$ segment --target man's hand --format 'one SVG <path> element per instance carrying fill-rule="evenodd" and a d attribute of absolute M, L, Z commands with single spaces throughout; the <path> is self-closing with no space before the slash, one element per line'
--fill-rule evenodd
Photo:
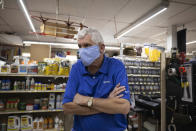
<path fill-rule="evenodd" d="M 81 95 L 78 93 L 77 93 L 74 98 L 73 103 L 80 105 L 87 106 L 88 101 L 90 98 L 91 97 Z"/>
<path fill-rule="evenodd" d="M 109 95 L 109 99 L 110 98 L 116 97 L 119 98 L 123 97 L 123 94 L 119 95 L 120 93 L 126 90 L 125 87 L 126 86 L 120 86 L 120 83 L 118 83 L 114 89 Z"/>

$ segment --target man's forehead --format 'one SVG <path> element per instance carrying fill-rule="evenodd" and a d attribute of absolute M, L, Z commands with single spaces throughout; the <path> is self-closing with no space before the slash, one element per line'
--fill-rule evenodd
<path fill-rule="evenodd" d="M 91 35 L 86 35 L 82 38 L 79 38 L 78 41 L 78 43 L 86 43 L 86 42 L 90 43 L 94 43 L 91 38 Z"/>
<path fill-rule="evenodd" d="M 88 34 L 83 37 L 78 39 L 79 40 L 89 40 L 90 39 L 91 41 L 91 35 Z"/>

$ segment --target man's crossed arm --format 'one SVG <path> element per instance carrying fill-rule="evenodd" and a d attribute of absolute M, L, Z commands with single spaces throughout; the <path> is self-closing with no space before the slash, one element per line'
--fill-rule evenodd
<path fill-rule="evenodd" d="M 91 108 L 88 107 L 87 104 L 90 97 L 81 95 L 77 93 L 74 98 L 73 102 L 66 103 L 63 105 L 64 111 L 64 113 L 68 114 L 85 115 L 89 115 L 96 114 L 102 112 L 110 114 L 126 114 L 129 112 L 130 108 L 130 103 L 128 100 L 120 98 L 124 95 L 123 94 L 119 95 L 121 92 L 125 91 L 125 87 L 124 86 L 120 86 L 120 84 L 117 84 L 113 91 L 109 94 L 108 98 L 93 98 L 93 104 Z"/>

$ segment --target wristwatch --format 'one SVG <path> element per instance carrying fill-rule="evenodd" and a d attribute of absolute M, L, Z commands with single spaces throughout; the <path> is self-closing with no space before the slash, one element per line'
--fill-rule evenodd
<path fill-rule="evenodd" d="M 92 107 L 93 103 L 93 97 L 90 97 L 88 100 L 87 105 L 88 107 Z"/>

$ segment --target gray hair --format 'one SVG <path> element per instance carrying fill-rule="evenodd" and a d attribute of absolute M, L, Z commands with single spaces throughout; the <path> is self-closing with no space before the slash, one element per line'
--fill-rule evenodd
<path fill-rule="evenodd" d="M 104 44 L 104 42 L 103 38 L 101 34 L 98 30 L 90 28 L 86 28 L 78 32 L 78 39 L 84 38 L 86 35 L 90 35 L 91 36 L 91 40 L 97 44 L 101 43 Z"/>

